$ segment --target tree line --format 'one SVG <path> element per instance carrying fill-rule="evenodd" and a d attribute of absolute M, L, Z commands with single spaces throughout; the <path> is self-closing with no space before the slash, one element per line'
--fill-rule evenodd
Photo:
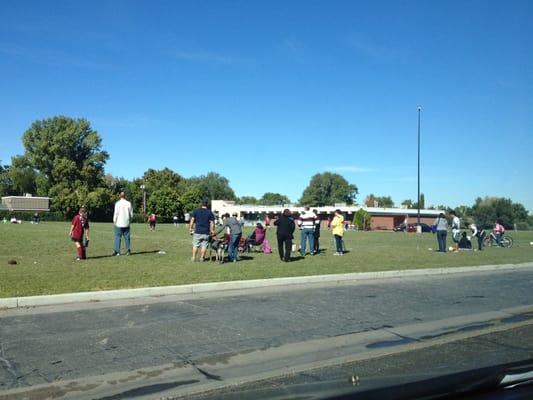
<path fill-rule="evenodd" d="M 143 186 L 146 193 L 146 213 L 153 212 L 164 218 L 171 218 L 176 214 L 181 215 L 196 208 L 203 199 L 224 199 L 242 204 L 283 205 L 291 202 L 288 197 L 280 193 L 268 192 L 259 198 L 248 196 L 237 197 L 227 178 L 215 172 L 187 178 L 168 168 L 160 170 L 149 169 L 140 177 L 131 180 L 105 173 L 105 165 L 110 156 L 102 147 L 102 139 L 85 118 L 76 119 L 64 116 L 55 116 L 51 118 L 36 121 L 21 135 L 25 154 L 12 157 L 10 165 L 0 165 L 0 192 L 1 196 L 31 194 L 52 198 L 50 211 L 61 212 L 65 218 L 71 217 L 84 204 L 91 212 L 91 219 L 104 221 L 112 218 L 113 206 L 120 191 L 124 191 L 139 213 L 143 206 Z M 517 224 L 522 228 L 533 227 L 533 220 L 523 205 L 506 198 L 488 197 L 476 199 L 472 206 L 460 206 L 452 209 L 467 222 L 475 222 L 484 227 L 490 226 L 499 218 L 508 228 Z M 332 172 L 314 174 L 297 203 L 302 205 L 323 206 L 337 203 L 354 204 L 359 189 L 340 175 Z M 363 201 L 366 206 L 395 207 L 391 196 L 378 196 L 371 194 Z M 417 202 L 407 199 L 400 204 L 407 208 L 418 208 Z M 451 211 L 450 207 L 439 205 L 426 207 Z M 426 208 L 424 195 L 420 194 L 420 208 Z"/>
<path fill-rule="evenodd" d="M 124 191 L 133 204 L 135 210 L 140 211 L 143 206 L 143 192 L 146 192 L 146 213 L 153 212 L 162 217 L 170 218 L 175 214 L 181 215 L 196 208 L 203 199 L 218 199 L 231 200 L 243 204 L 277 205 L 290 203 L 290 198 L 280 193 L 267 192 L 260 198 L 249 196 L 237 197 L 231 187 L 228 179 L 216 172 L 209 172 L 205 175 L 187 178 L 168 168 L 160 170 L 149 169 L 140 177 L 131 180 L 106 174 L 104 167 L 110 155 L 102 148 L 102 139 L 85 118 L 76 119 L 64 116 L 55 116 L 51 118 L 36 121 L 21 135 L 25 154 L 12 157 L 10 165 L 0 165 L 0 192 L 1 196 L 32 194 L 51 198 L 51 211 L 60 212 L 68 219 L 83 205 L 89 209 L 93 220 L 107 221 L 112 217 L 113 205 L 120 191 Z M 354 204 L 358 189 L 339 174 L 325 172 L 314 175 L 298 203 L 318 206 L 337 203 Z"/>

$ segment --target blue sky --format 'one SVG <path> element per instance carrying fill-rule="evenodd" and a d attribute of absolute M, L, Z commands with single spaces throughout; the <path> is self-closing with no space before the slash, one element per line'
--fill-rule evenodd
<path fill-rule="evenodd" d="M 533 138 L 533 2 L 529 1 L 240 1 L 5 1 L 0 2 L 0 93 L 0 159 L 4 163 L 23 151 L 21 136 L 33 121 L 58 115 L 87 118 L 103 138 L 103 148 L 111 154 L 105 171 L 128 179 L 141 176 L 146 169 L 169 167 L 186 177 L 216 171 L 228 178 L 238 196 L 280 192 L 297 201 L 313 174 L 327 170 L 337 172 L 359 187 L 359 202 L 368 194 L 390 195 L 396 203 L 416 196 L 417 104 L 422 104 L 421 185 L 427 204 L 471 205 L 478 196 L 502 196 L 520 202 L 533 212 L 533 187 L 531 183 Z"/>

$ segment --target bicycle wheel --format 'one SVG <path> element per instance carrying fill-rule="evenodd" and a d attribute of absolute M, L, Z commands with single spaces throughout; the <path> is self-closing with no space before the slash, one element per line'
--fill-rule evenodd
<path fill-rule="evenodd" d="M 491 236 L 489 233 L 483 240 L 483 247 L 490 247 L 492 244 Z"/>
<path fill-rule="evenodd" d="M 513 244 L 513 240 L 510 236 L 506 235 L 504 235 L 501 239 L 500 243 L 502 247 L 509 248 L 511 248 Z"/>

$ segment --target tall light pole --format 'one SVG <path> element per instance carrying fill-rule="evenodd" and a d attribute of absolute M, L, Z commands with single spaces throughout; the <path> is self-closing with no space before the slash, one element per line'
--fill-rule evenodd
<path fill-rule="evenodd" d="M 418 116 L 418 169 L 418 176 L 417 205 L 418 211 L 417 216 L 417 231 L 420 230 L 420 119 L 422 107 L 419 105 L 417 106 Z"/>
<path fill-rule="evenodd" d="M 146 192 L 145 190 L 146 188 L 144 184 L 140 185 L 140 188 L 143 192 L 143 214 L 146 214 Z"/>

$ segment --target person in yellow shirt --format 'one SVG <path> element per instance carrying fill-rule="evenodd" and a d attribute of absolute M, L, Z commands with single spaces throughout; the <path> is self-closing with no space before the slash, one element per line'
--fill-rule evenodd
<path fill-rule="evenodd" d="M 334 217 L 331 223 L 332 231 L 335 240 L 336 250 L 335 255 L 343 255 L 344 253 L 343 245 L 344 225 L 344 218 L 341 210 L 337 209 L 335 213 Z"/>

